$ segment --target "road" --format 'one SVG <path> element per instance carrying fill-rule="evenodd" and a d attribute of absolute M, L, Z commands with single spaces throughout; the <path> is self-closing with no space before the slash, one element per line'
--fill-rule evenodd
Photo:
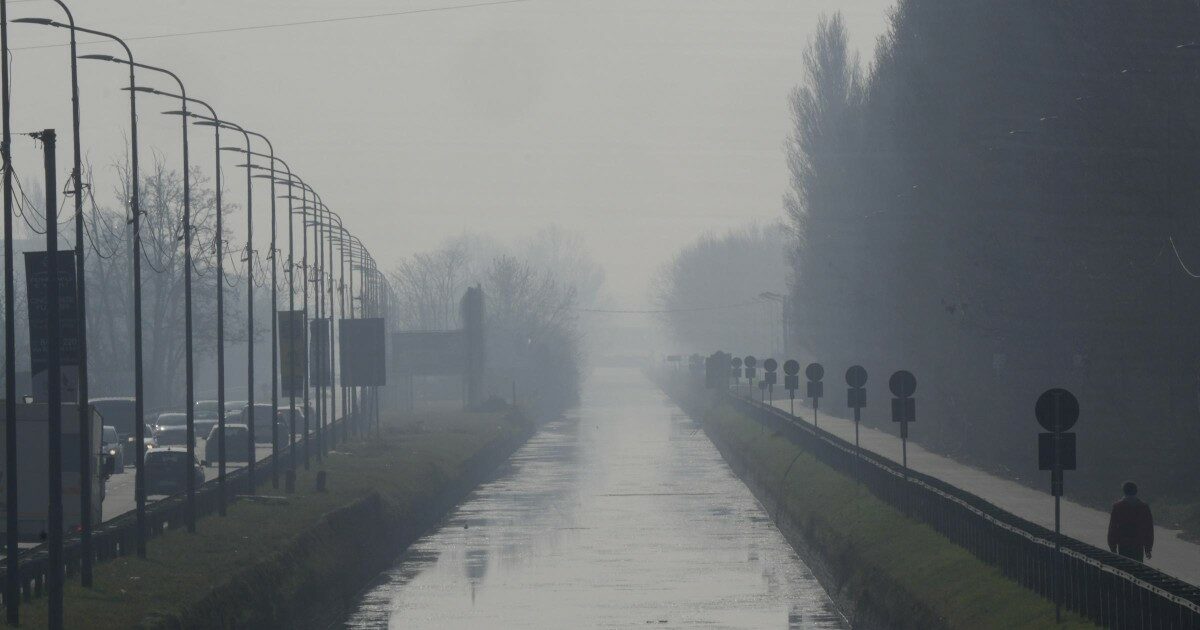
<path fill-rule="evenodd" d="M 354 606 L 347 628 L 514 628 L 655 627 L 848 628 L 819 584 L 693 420 L 668 401 L 637 369 L 599 369 L 589 378 L 582 406 L 544 427 L 513 457 L 500 477 L 479 487 L 436 531 L 420 539 Z"/>
<path fill-rule="evenodd" d="M 1034 489 L 929 451 L 910 440 L 908 444 L 908 464 L 911 469 L 933 476 L 978 496 L 1005 510 L 1053 530 L 1053 499 L 1049 492 Z M 1154 556 L 1145 564 L 1195 585 L 1200 585 L 1200 545 L 1178 538 L 1179 531 L 1156 526 Z M 1065 499 L 1062 503 L 1062 530 L 1064 534 L 1103 549 L 1107 549 L 1108 513 Z M 901 459 L 901 442 L 899 437 L 862 425 L 859 444 L 863 448 L 897 462 Z M 836 417 L 821 410 L 818 421 L 820 427 L 852 443 L 854 439 L 854 424 L 852 420 Z M 807 422 L 812 422 L 812 410 L 796 400 L 797 415 Z M 775 400 L 775 406 L 786 411 L 789 406 L 789 400 Z"/>
<path fill-rule="evenodd" d="M 125 473 L 115 474 L 106 483 L 106 494 L 103 504 L 102 519 L 108 520 L 135 509 L 136 505 L 134 493 L 135 475 L 132 454 L 126 459 Z M 271 454 L 271 449 L 269 445 L 259 445 L 256 450 L 257 460 L 262 460 Z M 211 480 L 217 478 L 217 467 L 213 465 L 205 468 L 205 480 Z M 205 439 L 197 439 L 196 454 L 203 459 Z M 228 463 L 226 472 L 231 472 L 244 466 L 244 463 Z M 149 495 L 148 503 L 164 497 L 160 495 Z M 268 468 L 262 470 L 264 474 L 270 475 Z"/>

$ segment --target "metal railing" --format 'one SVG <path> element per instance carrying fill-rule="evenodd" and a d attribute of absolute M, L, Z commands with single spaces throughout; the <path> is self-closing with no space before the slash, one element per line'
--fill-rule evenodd
<path fill-rule="evenodd" d="M 132 510 L 105 521 L 93 529 L 92 542 L 96 563 L 136 553 L 136 514 Z M 148 540 L 161 535 L 166 531 L 185 527 L 187 522 L 187 507 L 185 494 L 179 493 L 146 505 L 146 536 Z M 48 547 L 44 543 L 25 551 L 18 558 L 21 578 L 20 593 L 23 601 L 27 602 L 44 594 L 50 564 Z M 217 513 L 221 500 L 218 480 L 214 478 L 196 488 L 196 518 Z M 336 432 L 339 442 L 344 440 L 343 426 L 356 420 L 351 414 L 330 422 L 323 427 L 310 430 L 310 449 L 322 443 L 329 445 Z M 238 496 L 250 493 L 248 468 L 243 467 L 226 473 L 226 488 L 227 504 L 236 501 Z M 77 573 L 81 560 L 81 546 L 78 533 L 64 539 L 63 556 L 68 576 Z M 269 471 L 275 456 L 269 455 L 256 462 L 255 487 L 271 483 L 272 476 Z M 285 472 L 292 464 L 290 448 L 280 448 L 278 465 Z M 295 436 L 297 443 L 297 466 L 304 455 L 299 445 L 303 434 Z M 355 429 L 360 436 L 370 429 L 362 424 Z M 0 561 L 0 574 L 8 562 L 6 558 Z M 0 605 L 5 604 L 0 594 Z"/>
<path fill-rule="evenodd" d="M 931 476 L 913 471 L 873 452 L 856 450 L 855 445 L 773 406 L 726 391 L 727 399 L 738 409 L 812 454 L 825 464 L 849 476 L 856 475 L 873 494 L 911 518 L 924 523 L 985 562 L 998 567 L 1004 575 L 1053 602 L 1057 598 L 1064 607 L 1100 625 L 1115 628 L 1200 630 L 1200 588 L 1143 564 L 1055 532 L 1006 511 L 977 496 Z M 1061 551 L 1055 554 L 1056 541 Z"/>

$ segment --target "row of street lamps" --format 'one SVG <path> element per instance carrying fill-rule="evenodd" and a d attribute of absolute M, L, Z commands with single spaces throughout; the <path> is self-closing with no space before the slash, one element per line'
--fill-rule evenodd
<path fill-rule="evenodd" d="M 88 410 L 83 203 L 77 59 L 89 59 L 127 66 L 130 119 L 133 315 L 136 542 L 137 556 L 146 556 L 146 511 L 141 260 L 142 255 L 137 95 L 144 94 L 177 99 L 181 108 L 162 113 L 180 117 L 182 138 L 186 412 L 188 462 L 195 458 L 195 403 L 193 328 L 191 195 L 189 124 L 211 127 L 214 133 L 216 227 L 215 252 L 217 267 L 216 301 L 219 515 L 226 513 L 224 266 L 221 152 L 237 152 L 245 157 L 246 181 L 247 372 L 248 486 L 252 492 L 255 485 L 255 435 L 253 180 L 266 178 L 271 188 L 270 256 L 272 368 L 271 409 L 279 409 L 278 253 L 276 199 L 287 199 L 288 229 L 287 285 L 289 311 L 296 312 L 295 270 L 302 271 L 303 336 L 309 327 L 310 281 L 315 287 L 313 306 L 324 331 L 318 383 L 310 383 L 308 369 L 302 377 L 303 466 L 310 468 L 309 427 L 309 388 L 315 386 L 318 426 L 316 455 L 319 461 L 327 449 L 324 429 L 333 419 L 337 405 L 332 318 L 337 305 L 338 317 L 382 316 L 389 304 L 390 290 L 375 261 L 360 239 L 344 228 L 341 218 L 326 206 L 318 193 L 279 158 L 267 136 L 218 116 L 209 103 L 188 95 L 182 79 L 170 70 L 137 61 L 127 43 L 114 34 L 79 26 L 63 0 L 52 0 L 64 11 L 66 22 L 45 18 L 20 18 L 11 22 L 67 29 L 70 34 L 75 240 L 79 337 L 81 349 L 79 398 L 81 495 L 81 581 L 85 587 L 92 584 L 91 451 Z M 5 166 L 3 174 L 5 326 L 5 402 L 7 449 L 7 559 L 4 601 L 10 625 L 19 620 L 20 582 L 17 541 L 16 388 L 13 271 L 11 139 L 8 63 L 0 63 L 0 97 L 2 132 L 0 155 Z M 64 568 L 61 562 L 49 568 L 50 626 L 61 627 Z M 124 57 L 99 54 L 77 55 L 76 33 L 87 33 L 111 40 L 123 49 Z M 136 84 L 138 69 L 168 76 L 178 86 L 177 93 Z M 186 474 L 187 531 L 196 531 L 195 480 Z M 0 51 L 4 60 L 9 59 L 7 1 L 0 0 Z M 277 425 L 271 417 L 272 484 L 279 486 Z M 342 393 L 342 417 L 358 411 L 360 392 Z M 221 146 L 221 130 L 240 134 L 246 146 Z M 290 463 L 294 472 L 297 460 L 294 411 L 290 421 Z M 302 261 L 296 266 L 294 220 L 301 218 Z M 288 383 L 289 408 L 296 410 L 296 383 Z M 317 258 L 309 265 L 309 227 Z M 267 152 L 255 151 L 253 139 L 261 140 Z M 359 272 L 359 295 L 355 297 L 354 272 Z M 192 104 L 202 107 L 208 115 L 193 112 Z M 286 186 L 287 194 L 277 195 L 277 186 Z M 335 268 L 334 246 L 341 256 Z M 349 296 L 345 288 L 349 266 Z"/>

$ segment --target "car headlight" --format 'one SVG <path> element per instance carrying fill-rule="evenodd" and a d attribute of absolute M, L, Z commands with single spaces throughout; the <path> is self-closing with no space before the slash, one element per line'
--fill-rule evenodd
<path fill-rule="evenodd" d="M 115 449 L 111 449 L 107 452 L 112 456 L 115 456 L 117 452 Z"/>

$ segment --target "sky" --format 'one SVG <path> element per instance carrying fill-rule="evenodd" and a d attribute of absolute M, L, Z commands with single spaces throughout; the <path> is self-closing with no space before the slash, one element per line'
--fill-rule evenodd
<path fill-rule="evenodd" d="M 788 93 L 802 79 L 800 58 L 820 12 L 842 10 L 854 45 L 868 61 L 891 3 L 879 0 L 519 0 L 476 7 L 471 0 L 201 0 L 73 1 L 77 24 L 127 37 L 138 61 L 169 68 L 181 76 L 191 94 L 214 105 L 220 116 L 271 137 L 278 154 L 314 187 L 385 267 L 468 229 L 514 243 L 549 223 L 583 234 L 591 254 L 606 270 L 610 300 L 621 307 L 646 307 L 651 276 L 674 252 L 702 233 L 779 219 L 787 180 L 783 144 L 789 128 Z M 69 87 L 65 46 L 65 32 L 50 27 L 10 25 L 14 132 L 56 127 L 61 137 L 60 182 L 69 170 Z M 118 65 L 83 60 L 80 70 L 84 152 L 96 171 L 96 199 L 112 205 L 117 182 L 113 166 L 124 154 L 128 133 L 127 77 Z M 178 104 L 145 95 L 138 100 L 143 164 L 159 159 L 178 169 L 179 121 L 157 114 Z M 39 176 L 41 162 L 31 138 L 14 139 L 14 166 L 23 181 Z M 50 0 L 10 0 L 10 17 L 61 16 Z M 206 132 L 193 135 L 193 162 L 211 172 L 212 144 Z M 255 195 L 255 233 L 267 234 L 269 194 L 262 185 Z M 230 157 L 223 171 L 233 201 L 244 200 L 245 190 Z M 328 19 L 340 20 L 291 26 L 167 37 L 155 36 Z M 172 89 L 165 77 L 143 73 L 138 83 Z M 119 53 L 112 44 L 84 45 L 80 52 Z M 339 18 L 395 12 L 406 14 L 350 21 Z"/>

